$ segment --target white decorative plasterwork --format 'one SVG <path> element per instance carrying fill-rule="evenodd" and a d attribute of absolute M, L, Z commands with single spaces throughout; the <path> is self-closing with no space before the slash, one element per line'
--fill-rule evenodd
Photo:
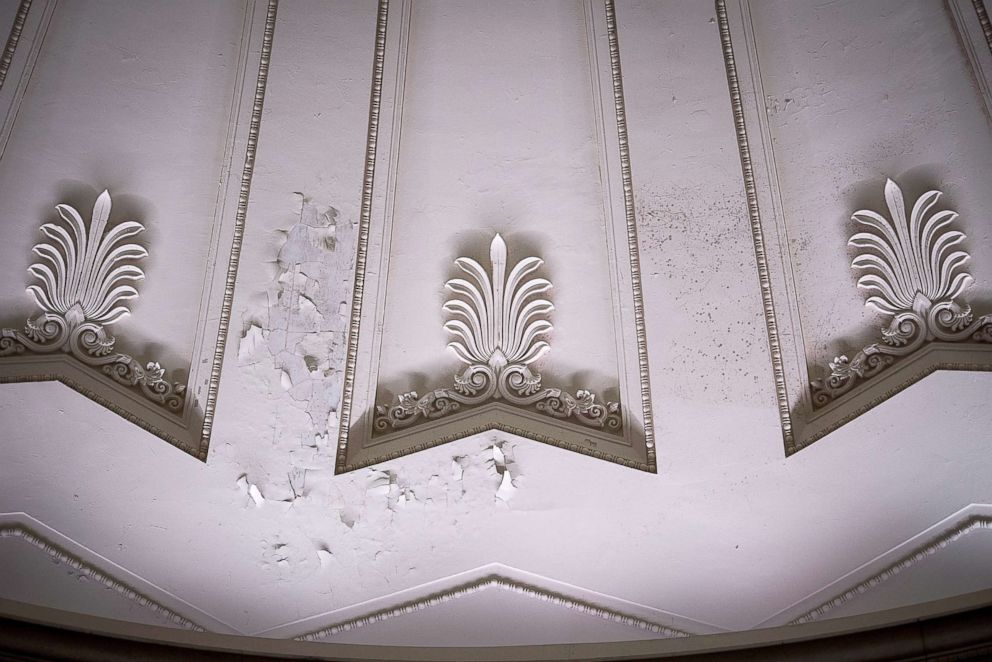
<path fill-rule="evenodd" d="M 436 607 L 447 602 L 494 588 L 515 593 L 543 601 L 554 605 L 608 621 L 651 632 L 665 637 L 680 638 L 691 636 L 688 631 L 646 620 L 636 616 L 576 599 L 551 591 L 496 575 L 490 575 L 479 580 L 436 593 L 392 607 L 331 624 L 295 637 L 295 639 L 305 641 L 318 641 L 345 632 L 385 621 L 397 617 Z"/>
<path fill-rule="evenodd" d="M 165 371 L 157 361 L 142 364 L 130 355 L 114 351 L 116 340 L 105 328 L 131 313 L 126 303 L 139 295 L 131 284 L 144 278 L 143 270 L 133 263 L 147 255 L 147 250 L 135 243 L 122 243 L 145 229 L 137 221 L 126 221 L 108 229 L 107 224 L 111 209 L 111 197 L 106 190 L 97 197 L 88 230 L 79 212 L 69 205 L 60 204 L 55 207 L 64 224 L 46 223 L 40 228 L 49 240 L 33 246 L 33 252 L 42 259 L 30 265 L 29 270 L 40 282 L 27 288 L 42 312 L 27 321 L 23 332 L 8 328 L 0 329 L 0 357 L 26 353 L 46 354 L 65 352 L 87 365 L 98 368 L 119 383 L 139 389 L 146 398 L 176 413 L 182 412 L 186 385 L 164 380 Z"/>
<path fill-rule="evenodd" d="M 963 266 L 970 254 L 955 247 L 965 239 L 964 233 L 949 228 L 959 215 L 949 209 L 930 214 L 942 193 L 936 190 L 926 192 L 915 202 L 908 219 L 901 189 L 891 180 L 886 180 L 885 193 L 890 219 L 870 210 L 859 210 L 851 218 L 874 231 L 854 233 L 848 244 L 861 250 L 852 262 L 852 267 L 867 271 L 858 279 L 858 287 L 871 293 L 865 304 L 893 318 L 889 324 L 881 329 L 882 342 L 865 346 L 850 360 L 845 354 L 829 362 L 830 374 L 826 378 L 811 381 L 814 406 L 822 407 L 849 390 L 859 382 L 872 377 L 901 357 L 909 355 L 930 341 L 953 342 L 992 342 L 992 314 L 974 319 L 970 306 L 956 300 L 974 280 Z"/>
<path fill-rule="evenodd" d="M 974 515 L 896 560 L 888 564 L 853 586 L 797 616 L 789 621 L 789 625 L 808 623 L 818 619 L 833 610 L 853 600 L 898 574 L 905 571 L 931 556 L 946 548 L 958 540 L 976 531 L 992 530 L 992 517 L 985 515 Z"/>
<path fill-rule="evenodd" d="M 392 405 L 375 406 L 374 429 L 379 432 L 407 427 L 421 419 L 437 419 L 467 406 L 478 405 L 490 400 L 503 400 L 515 406 L 530 407 L 556 418 L 571 418 L 590 427 L 619 431 L 623 427 L 619 402 L 599 403 L 592 392 L 580 389 L 573 395 L 559 388 L 543 388 L 540 375 L 528 367 L 551 348 L 545 337 L 554 327 L 546 318 L 555 308 L 550 301 L 539 296 L 553 287 L 548 279 L 529 276 L 544 263 L 539 257 L 521 259 L 507 274 L 507 248 L 498 232 L 490 244 L 491 273 L 487 272 L 477 261 L 466 257 L 456 258 L 455 263 L 470 279 L 457 278 L 449 280 L 444 286 L 456 296 L 442 306 L 452 316 L 443 327 L 456 338 L 447 345 L 467 367 L 454 377 L 453 387 L 436 389 L 421 397 L 414 391 L 399 395 Z"/>
<path fill-rule="evenodd" d="M 199 632 L 206 631 L 202 626 L 152 597 L 129 583 L 114 576 L 110 573 L 85 560 L 44 536 L 33 531 L 22 523 L 0 523 L 0 539 L 18 539 L 46 553 L 54 562 L 62 564 L 114 591 L 126 599 L 136 603 L 181 628 Z"/>

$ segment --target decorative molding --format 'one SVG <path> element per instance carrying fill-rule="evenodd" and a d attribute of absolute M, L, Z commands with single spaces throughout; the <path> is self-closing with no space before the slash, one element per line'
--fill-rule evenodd
<path fill-rule="evenodd" d="M 350 463 L 340 467 L 338 473 L 344 473 L 371 466 L 458 440 L 491 431 L 498 431 L 541 442 L 555 447 L 573 451 L 584 455 L 642 471 L 655 472 L 655 467 L 646 463 L 622 457 L 613 453 L 566 442 L 556 437 L 536 432 L 532 429 L 524 428 L 498 421 L 460 429 L 456 432 L 451 434 L 432 435 L 427 439 L 414 445 L 382 454 L 368 460 Z"/>
<path fill-rule="evenodd" d="M 252 0 L 246 4 L 235 94 L 229 122 L 225 159 L 230 161 L 222 171 L 208 265 L 216 264 L 213 280 L 208 266 L 204 284 L 205 296 L 201 303 L 194 359 L 191 363 L 186 402 L 178 413 L 166 408 L 149 407 L 138 415 L 83 386 L 87 378 L 65 374 L 71 367 L 34 374 L 25 365 L 9 374 L 0 375 L 0 383 L 58 381 L 142 428 L 201 460 L 206 461 L 212 428 L 221 368 L 227 338 L 236 277 L 261 119 L 275 24 L 278 0 L 268 0 L 264 17 L 257 10 L 261 0 Z M 214 284 L 222 262 L 216 255 L 227 216 L 225 210 L 236 203 L 232 237 L 223 290 L 213 297 Z M 43 36 L 33 38 L 31 56 L 36 58 L 57 0 L 35 2 L 31 23 L 40 6 L 44 10 L 38 29 Z M 237 192 L 230 184 L 235 151 L 245 145 L 245 157 Z M 211 348 L 200 348 L 211 331 L 201 330 L 217 323 L 217 344 Z M 256 56 L 258 60 L 257 76 L 251 89 L 247 78 Z M 0 152 L 10 128 L 9 116 L 0 143 Z M 18 94 L 22 93 L 30 79 L 22 75 Z M 220 315 L 215 315 L 209 311 L 220 298 Z M 150 378 L 154 377 L 155 365 L 149 370 L 137 365 Z M 141 398 L 128 404 L 132 408 L 146 399 Z M 248 125 L 246 132 L 243 126 L 246 117 Z"/>
<path fill-rule="evenodd" d="M 347 444 L 351 421 L 351 416 L 357 360 L 358 342 L 365 285 L 365 275 L 368 259 L 372 198 L 382 90 L 389 0 L 379 0 L 377 12 L 367 137 L 363 176 L 351 314 L 349 325 L 340 418 L 336 465 L 338 473 L 347 465 Z"/>
<path fill-rule="evenodd" d="M 137 244 L 120 242 L 143 231 L 145 227 L 134 221 L 125 221 L 108 230 L 107 225 L 111 209 L 111 197 L 106 190 L 98 196 L 88 229 L 80 214 L 71 206 L 60 204 L 55 207 L 68 230 L 60 224 L 48 223 L 40 227 L 49 240 L 33 246 L 33 250 L 42 260 L 29 266 L 29 271 L 42 282 L 26 288 L 42 311 L 37 317 L 28 320 L 23 332 L 8 328 L 0 329 L 0 357 L 26 353 L 47 354 L 62 351 L 89 366 L 97 368 L 119 383 L 138 389 L 144 397 L 178 414 L 183 410 L 186 385 L 164 380 L 165 371 L 158 362 L 148 362 L 144 366 L 130 355 L 114 351 L 116 340 L 105 328 L 130 313 L 125 301 L 138 297 L 137 289 L 126 283 L 144 279 L 144 272 L 132 263 L 148 255 L 147 251 Z"/>
<path fill-rule="evenodd" d="M 959 524 L 935 537 L 912 552 L 901 557 L 845 591 L 790 620 L 789 625 L 808 623 L 818 619 L 833 609 L 849 602 L 899 573 L 904 571 L 961 538 L 977 530 L 992 530 L 992 515 L 972 515 Z"/>
<path fill-rule="evenodd" d="M 463 584 L 388 608 L 338 622 L 298 636 L 294 639 L 305 641 L 315 641 L 344 632 L 381 622 L 400 616 L 431 608 L 447 602 L 493 588 L 509 591 L 612 622 L 647 631 L 667 637 L 691 637 L 689 632 L 657 623 L 582 600 L 574 599 L 557 592 L 550 591 L 498 575 L 489 575 L 479 580 Z"/>
<path fill-rule="evenodd" d="M 972 0 L 973 5 L 983 32 L 990 54 L 992 54 L 992 21 L 990 21 L 989 15 L 984 4 L 984 0 Z"/>
<path fill-rule="evenodd" d="M 803 337 L 803 316 L 797 299 L 796 270 L 789 248 L 792 244 L 784 215 L 775 157 L 775 146 L 765 104 L 766 99 L 749 0 L 716 0 L 715 5 L 739 152 L 757 265 L 780 419 L 786 456 L 790 456 L 856 418 L 892 395 L 937 369 L 987 370 L 988 361 L 981 356 L 982 348 L 964 343 L 942 346 L 949 350 L 925 354 L 934 364 L 922 364 L 922 352 L 900 363 L 898 373 L 891 369 L 875 382 L 874 389 L 857 390 L 828 404 L 818 403 L 811 383 L 817 381 L 811 371 L 816 369 L 807 359 Z M 968 24 L 975 34 L 969 42 L 981 43 L 974 20 Z M 961 29 L 960 11 L 948 20 L 957 20 Z M 967 0 L 953 0 L 953 7 L 960 9 L 957 5 Z M 969 368 L 960 368 L 970 360 Z"/>
<path fill-rule="evenodd" d="M 262 38 L 261 50 L 249 124 L 245 156 L 240 181 L 232 242 L 226 274 L 216 342 L 211 364 L 207 393 L 204 405 L 199 457 L 204 461 L 212 430 L 223 361 L 228 338 L 234 293 L 245 229 L 245 222 L 254 168 L 271 56 L 278 4 L 278 0 L 268 0 Z"/>
<path fill-rule="evenodd" d="M 656 453 L 654 435 L 653 408 L 650 389 L 650 379 L 639 254 L 629 143 L 627 127 L 616 13 L 614 0 L 605 0 L 606 22 L 614 105 L 617 128 L 620 166 L 629 255 L 639 376 L 644 439 L 649 470 L 656 471 Z"/>
<path fill-rule="evenodd" d="M 716 0 L 715 7 L 727 77 L 736 137 L 740 157 L 749 218 L 757 266 L 760 291 L 767 333 L 780 422 L 787 454 L 797 451 L 794 434 L 778 327 L 776 318 L 769 266 L 762 227 L 752 160 L 744 114 L 743 103 L 728 20 L 726 0 Z"/>
<path fill-rule="evenodd" d="M 0 89 L 2 89 L 12 62 L 15 51 L 20 39 L 32 2 L 32 0 L 21 0 L 16 13 L 14 19 L 10 32 L 0 59 Z"/>
<path fill-rule="evenodd" d="M 970 256 L 967 252 L 953 248 L 965 239 L 964 233 L 949 228 L 959 215 L 948 209 L 930 214 L 942 193 L 933 189 L 917 199 L 907 220 L 902 190 L 889 178 L 884 188 L 890 219 L 869 210 L 855 212 L 852 219 L 871 228 L 874 232 L 858 232 L 851 237 L 849 245 L 862 250 L 852 262 L 852 267 L 868 271 L 858 279 L 858 287 L 871 292 L 865 304 L 893 317 L 888 326 L 881 329 L 882 342 L 866 346 L 851 359 L 842 354 L 829 363 L 830 373 L 826 378 L 811 380 L 814 407 L 822 407 L 860 383 L 875 376 L 899 358 L 914 353 L 926 343 L 934 341 L 992 343 L 992 314 L 974 319 L 969 305 L 957 303 L 957 299 L 974 280 L 963 266 Z"/>
<path fill-rule="evenodd" d="M 18 523 L 0 524 L 0 539 L 9 538 L 19 539 L 48 554 L 53 560 L 66 565 L 120 594 L 124 598 L 136 603 L 184 629 L 201 632 L 206 630 L 194 621 L 168 607 L 127 583 L 113 576 L 96 566 L 86 561 L 43 536 L 39 535 L 23 524 Z"/>
<path fill-rule="evenodd" d="M 974 76 L 974 80 L 983 99 L 987 113 L 992 114 L 992 25 L 982 0 L 946 0 L 948 12 L 952 19 L 960 43 Z"/>
<path fill-rule="evenodd" d="M 493 399 L 501 399 L 518 407 L 530 407 L 556 418 L 572 418 L 587 426 L 618 431 L 622 428 L 621 408 L 618 402 L 597 403 L 594 393 L 580 389 L 573 395 L 559 388 L 543 388 L 541 376 L 528 367 L 550 349 L 550 343 L 541 338 L 552 331 L 553 326 L 545 317 L 554 310 L 553 303 L 539 296 L 552 288 L 551 282 L 543 278 L 525 278 L 543 265 L 541 258 L 528 257 L 516 263 L 507 276 L 507 248 L 498 232 L 490 244 L 491 271 L 489 275 L 477 261 L 467 257 L 459 257 L 454 263 L 472 279 L 454 278 L 444 286 L 457 296 L 444 303 L 443 310 L 454 317 L 444 323 L 444 329 L 457 338 L 447 345 L 467 367 L 461 374 L 454 376 L 454 387 L 436 389 L 421 398 L 415 391 L 399 395 L 391 406 L 377 405 L 375 409 L 374 430 L 379 432 L 407 427 L 420 419 L 436 419 L 459 410 L 463 406 L 474 406 Z"/>
<path fill-rule="evenodd" d="M 454 416 L 427 424 L 428 416 L 416 415 L 425 424 L 411 427 L 392 426 L 386 417 L 375 415 L 385 296 L 375 279 L 389 273 L 392 213 L 402 115 L 412 3 L 381 1 L 378 6 L 362 195 L 355 273 L 341 403 L 335 471 L 339 473 L 438 444 L 437 439 L 451 439 L 469 435 L 468 429 L 503 429 L 489 420 L 485 426 Z M 584 425 L 572 425 L 564 419 L 556 422 L 560 437 L 551 428 L 523 436 L 541 441 L 552 435 L 552 445 L 656 472 L 655 448 L 634 210 L 615 12 L 611 2 L 586 0 L 579 5 L 585 19 L 591 69 L 591 96 L 599 135 L 599 153 L 606 219 L 605 232 L 618 358 L 622 367 L 618 376 L 623 424 L 610 436 Z M 447 397 L 453 389 L 441 389 L 441 393 L 406 400 L 394 419 L 407 418 L 419 409 L 425 415 L 439 398 Z M 588 406 L 573 394 L 576 409 Z M 605 442 L 613 452 L 594 450 Z M 376 417 L 385 427 L 376 428 Z M 391 445 L 403 448 L 398 455 Z"/>

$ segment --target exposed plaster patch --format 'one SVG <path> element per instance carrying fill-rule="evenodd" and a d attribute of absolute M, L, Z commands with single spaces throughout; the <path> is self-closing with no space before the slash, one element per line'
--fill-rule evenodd
<path fill-rule="evenodd" d="M 236 484 L 243 494 L 247 496 L 255 506 L 261 508 L 264 504 L 265 500 L 260 490 L 257 485 L 249 481 L 246 474 L 242 474 L 237 480 Z"/>
<path fill-rule="evenodd" d="M 339 223 L 335 208 L 319 206 L 306 196 L 299 193 L 300 206 L 296 222 L 287 230 L 278 231 L 284 236 L 275 258 L 276 273 L 263 298 L 255 298 L 243 312 L 244 331 L 239 352 L 239 363 L 244 371 L 252 375 L 254 383 L 272 399 L 288 397 L 290 404 L 306 412 L 305 427 L 275 430 L 278 436 L 305 437 L 304 446 L 326 447 L 336 431 L 342 384 L 348 305 L 351 292 L 356 228 L 355 223 Z"/>

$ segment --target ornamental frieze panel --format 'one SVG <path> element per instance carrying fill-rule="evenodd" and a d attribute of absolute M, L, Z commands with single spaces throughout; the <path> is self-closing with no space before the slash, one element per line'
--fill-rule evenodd
<path fill-rule="evenodd" d="M 817 8 L 785 2 L 716 1 L 715 5 L 745 192 L 785 453 L 789 455 L 830 434 L 936 370 L 992 370 L 992 318 L 987 306 L 992 270 L 987 211 L 992 205 L 987 173 L 992 172 L 992 143 L 986 117 L 990 103 L 987 59 L 991 53 L 981 31 L 983 17 L 970 2 L 950 1 L 952 11 L 921 1 L 883 18 L 877 6 L 853 3 Z M 912 74 L 912 82 L 887 75 L 894 57 Z M 850 48 L 818 33 L 846 28 Z M 928 118 L 946 117 L 948 103 L 954 107 L 954 122 L 930 122 Z"/>
<path fill-rule="evenodd" d="M 136 263 L 149 254 L 144 246 L 126 241 L 146 229 L 137 221 L 125 221 L 108 228 L 112 202 L 110 194 L 105 190 L 98 196 L 88 225 L 76 209 L 66 204 L 56 205 L 61 222 L 43 224 L 41 230 L 48 240 L 34 246 L 33 251 L 39 259 L 28 269 L 39 282 L 26 288 L 40 310 L 37 315 L 27 320 L 23 329 L 0 328 L 0 357 L 40 355 L 62 352 L 101 372 L 119 383 L 133 388 L 149 400 L 175 413 L 182 413 L 186 385 L 165 379 L 165 369 L 156 361 L 143 362 L 126 353 L 116 351 L 116 340 L 109 327 L 130 314 L 128 300 L 139 297 L 134 285 L 146 275 Z"/>
<path fill-rule="evenodd" d="M 192 44 L 163 43 L 149 35 L 160 22 L 174 17 L 174 7 L 137 8 L 126 4 L 93 9 L 80 4 L 38 0 L 20 6 L 0 74 L 0 206 L 5 241 L 0 248 L 0 279 L 6 284 L 0 300 L 0 384 L 55 380 L 202 461 L 207 457 L 241 249 L 275 25 L 276 0 L 251 0 L 238 7 L 205 4 L 188 7 Z M 165 56 L 169 64 L 134 72 L 140 62 Z M 85 58 L 79 58 L 78 43 L 90 43 Z M 56 219 L 44 212 L 56 204 Z M 139 75 L 144 85 L 126 84 Z"/>
<path fill-rule="evenodd" d="M 533 256 L 518 261 L 507 275 L 507 246 L 498 232 L 490 244 L 491 269 L 488 273 L 481 264 L 468 257 L 460 257 L 454 262 L 469 278 L 453 278 L 444 285 L 455 296 L 444 303 L 443 308 L 450 318 L 443 327 L 456 338 L 447 345 L 467 367 L 454 377 L 452 386 L 433 390 L 421 398 L 415 391 L 398 395 L 393 405 L 376 405 L 373 425 L 376 432 L 406 428 L 420 421 L 437 419 L 460 410 L 492 401 L 504 401 L 516 407 L 530 407 L 551 417 L 570 420 L 595 428 L 617 431 L 622 429 L 621 405 L 617 402 L 598 402 L 595 393 L 582 388 L 574 395 L 561 388 L 543 386 L 541 375 L 529 367 L 552 348 L 545 338 L 554 328 L 547 318 L 555 310 L 551 301 L 543 297 L 553 286 L 546 278 L 527 276 L 541 267 L 544 261 Z"/>
<path fill-rule="evenodd" d="M 614 3 L 590 0 L 568 6 L 530 4 L 509 18 L 493 5 L 439 8 L 429 4 L 394 0 L 379 2 L 362 207 L 335 471 L 345 472 L 489 430 L 497 429 L 640 470 L 656 472 L 655 451 L 637 241 Z M 514 99 L 478 87 L 491 77 L 516 76 L 528 70 Z M 561 34 L 554 45 L 538 37 L 549 29 Z M 449 70 L 443 79 L 431 73 L 441 63 Z M 553 94 L 544 82 L 550 76 L 560 82 Z M 459 27 L 474 24 L 483 36 Z M 444 33 L 441 42 L 424 36 Z"/>
<path fill-rule="evenodd" d="M 858 278 L 857 286 L 871 295 L 864 302 L 892 320 L 880 330 L 881 341 L 863 347 L 851 358 L 843 354 L 829 362 L 829 375 L 811 381 L 814 407 L 823 407 L 904 357 L 908 357 L 929 342 L 958 343 L 992 343 L 992 313 L 976 318 L 970 305 L 961 297 L 974 280 L 965 267 L 970 255 L 959 247 L 966 237 L 964 233 L 951 228 L 959 215 L 951 210 L 932 211 L 942 194 L 938 190 L 929 191 L 916 200 L 909 215 L 901 190 L 894 181 L 886 180 L 885 194 L 889 215 L 885 216 L 868 209 L 855 212 L 852 219 L 869 229 L 852 235 L 848 245 L 859 249 L 851 267 L 867 272 Z"/>

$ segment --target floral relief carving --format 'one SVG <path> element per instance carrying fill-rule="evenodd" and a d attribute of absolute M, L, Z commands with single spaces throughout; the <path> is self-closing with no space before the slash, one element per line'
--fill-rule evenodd
<path fill-rule="evenodd" d="M 106 190 L 98 196 L 88 228 L 78 211 L 69 205 L 56 205 L 62 224 L 46 223 L 39 228 L 48 240 L 33 246 L 33 252 L 41 259 L 28 269 L 40 282 L 27 287 L 42 313 L 27 321 L 23 331 L 8 328 L 0 329 L 0 357 L 27 353 L 49 354 L 61 351 L 101 371 L 119 383 L 139 389 L 148 399 L 178 413 L 184 406 L 185 384 L 167 382 L 164 369 L 156 362 L 141 363 L 130 355 L 115 351 L 116 340 L 106 328 L 129 314 L 128 301 L 139 295 L 132 284 L 144 278 L 144 271 L 133 263 L 148 255 L 146 249 L 136 243 L 123 243 L 144 230 L 144 226 L 135 221 L 126 221 L 107 229 L 111 207 L 111 196 Z"/>
<path fill-rule="evenodd" d="M 543 295 L 553 286 L 546 278 L 530 277 L 544 262 L 538 257 L 528 257 L 515 264 L 507 276 L 507 248 L 498 232 L 490 244 L 491 269 L 489 273 L 475 259 L 459 257 L 455 263 L 468 277 L 450 279 L 444 286 L 455 295 L 442 306 L 451 317 L 443 328 L 455 337 L 447 346 L 467 367 L 455 376 L 453 386 L 434 390 L 423 396 L 414 391 L 399 395 L 392 405 L 376 405 L 373 427 L 378 432 L 408 427 L 419 420 L 437 419 L 467 406 L 478 405 L 491 400 L 502 400 L 515 406 L 530 407 L 555 418 L 571 419 L 588 426 L 616 431 L 623 427 L 619 402 L 599 402 L 590 390 L 577 390 L 574 395 L 562 389 L 543 387 L 541 376 L 529 367 L 551 348 L 546 336 L 554 328 L 547 317 L 555 308 Z"/>
<path fill-rule="evenodd" d="M 872 230 L 855 233 L 848 244 L 860 250 L 851 267 L 866 271 L 858 280 L 858 287 L 871 293 L 865 304 L 893 318 L 881 331 L 881 342 L 866 346 L 850 359 L 844 354 L 829 362 L 830 374 L 825 378 L 811 381 L 814 407 L 824 406 L 860 382 L 869 378 L 931 341 L 992 343 L 992 314 L 975 319 L 969 304 L 958 299 L 974 280 L 964 265 L 971 256 L 957 246 L 966 238 L 963 233 L 950 227 L 959 215 L 950 209 L 930 213 L 943 193 L 935 190 L 924 193 L 914 204 L 908 219 L 901 189 L 891 180 L 887 180 L 884 191 L 890 218 L 869 210 L 858 211 L 851 218 Z"/>

